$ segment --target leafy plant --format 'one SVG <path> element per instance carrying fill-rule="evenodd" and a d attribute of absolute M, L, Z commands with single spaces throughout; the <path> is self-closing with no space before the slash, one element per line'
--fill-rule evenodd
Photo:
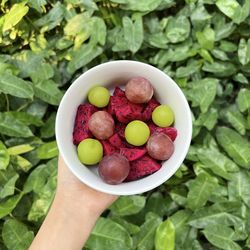
<path fill-rule="evenodd" d="M 182 89 L 189 101 L 193 114 L 193 140 L 185 162 L 171 179 L 156 189 L 141 195 L 122 197 L 108 209 L 98 221 L 85 247 L 92 250 L 117 249 L 137 249 L 141 250 L 162 249 L 190 250 L 199 249 L 250 249 L 250 173 L 250 90 L 249 86 L 250 68 L 250 0 L 237 1 L 233 0 L 141 0 L 67 0 L 63 1 L 31 0 L 29 1 L 2 1 L 0 23 L 0 74 L 0 241 L 0 249 L 23 250 L 27 249 L 41 224 L 52 202 L 56 185 L 58 151 L 55 139 L 54 127 L 56 112 L 61 98 L 74 79 L 91 67 L 110 60 L 125 59 L 137 60 L 152 64 L 172 77 Z"/>

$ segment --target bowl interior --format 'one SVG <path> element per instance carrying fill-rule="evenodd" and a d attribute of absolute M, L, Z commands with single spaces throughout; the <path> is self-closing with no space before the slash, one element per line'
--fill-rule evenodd
<path fill-rule="evenodd" d="M 171 177 L 177 170 L 183 161 L 190 145 L 192 130 L 191 112 L 185 97 L 180 89 L 174 81 L 161 71 L 154 67 L 143 63 L 132 61 L 114 61 L 99 65 L 89 70 L 76 79 L 64 95 L 59 107 L 56 120 L 56 136 L 59 149 L 66 163 L 73 173 L 84 183 L 97 190 L 108 193 L 120 195 L 130 195 L 145 192 L 158 186 Z M 72 134 L 76 112 L 78 105 L 87 101 L 86 97 L 89 89 L 96 85 L 101 85 L 106 87 L 112 89 L 116 86 L 123 86 L 131 77 L 140 76 L 147 78 L 153 85 L 156 98 L 163 104 L 167 104 L 171 106 L 175 115 L 175 126 L 178 132 L 178 135 L 174 143 L 175 147 L 174 153 L 169 160 L 164 162 L 161 169 L 155 173 L 149 176 L 136 181 L 114 185 L 110 185 L 104 182 L 98 175 L 96 167 L 86 167 L 80 163 L 77 156 L 76 149 L 72 142 Z"/>

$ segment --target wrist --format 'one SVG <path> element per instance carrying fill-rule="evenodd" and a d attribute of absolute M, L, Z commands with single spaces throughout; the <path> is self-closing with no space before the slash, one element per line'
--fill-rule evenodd
<path fill-rule="evenodd" d="M 54 200 L 52 206 L 57 207 L 55 208 L 64 211 L 64 213 L 70 217 L 72 217 L 80 219 L 84 217 L 86 218 L 86 214 L 90 216 L 88 217 L 91 218 L 96 221 L 103 211 L 103 209 L 96 207 L 92 207 L 89 197 L 85 197 L 85 199 L 82 199 L 71 196 L 68 196 L 63 193 L 57 191 L 55 195 Z"/>

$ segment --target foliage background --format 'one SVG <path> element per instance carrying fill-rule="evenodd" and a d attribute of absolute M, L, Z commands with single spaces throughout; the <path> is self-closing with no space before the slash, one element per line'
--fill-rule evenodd
<path fill-rule="evenodd" d="M 0 35 L 0 198 L 0 249 L 22 250 L 27 249 L 49 208 L 56 185 L 57 149 L 54 134 L 54 124 L 57 107 L 63 94 L 77 76 L 91 67 L 109 60 L 124 59 L 132 59 L 149 63 L 161 69 L 175 79 L 186 95 L 192 108 L 194 123 L 193 141 L 187 158 L 180 169 L 171 180 L 151 192 L 140 195 L 120 198 L 103 216 L 98 222 L 85 248 L 97 250 L 114 249 L 165 250 L 172 249 L 175 241 L 175 249 L 195 250 L 204 249 L 250 249 L 250 148 L 249 144 L 250 114 L 250 92 L 249 87 L 250 65 L 250 0 L 220 0 L 146 0 L 142 1 L 132 0 L 95 1 L 91 0 L 37 0 L 15 1 L 1 0 Z"/>

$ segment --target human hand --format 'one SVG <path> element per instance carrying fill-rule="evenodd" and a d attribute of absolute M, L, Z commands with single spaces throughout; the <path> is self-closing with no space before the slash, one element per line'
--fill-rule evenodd
<path fill-rule="evenodd" d="M 29 250 L 77 250 L 82 248 L 101 213 L 113 202 L 117 199 L 117 196 L 111 195 L 94 190 L 83 183 L 74 176 L 68 168 L 62 158 L 63 157 L 59 157 L 58 164 L 58 175 L 57 188 L 54 200 L 48 214 L 45 219 L 39 231 L 31 245 Z"/>
<path fill-rule="evenodd" d="M 82 183 L 69 169 L 66 165 L 62 157 L 63 156 L 59 156 L 58 165 L 58 180 L 57 187 L 56 196 L 64 202 L 73 207 L 74 210 L 79 212 L 83 210 L 83 206 L 86 210 L 86 207 L 95 213 L 100 214 L 108 207 L 118 198 L 117 196 L 104 193 L 95 190 Z"/>

